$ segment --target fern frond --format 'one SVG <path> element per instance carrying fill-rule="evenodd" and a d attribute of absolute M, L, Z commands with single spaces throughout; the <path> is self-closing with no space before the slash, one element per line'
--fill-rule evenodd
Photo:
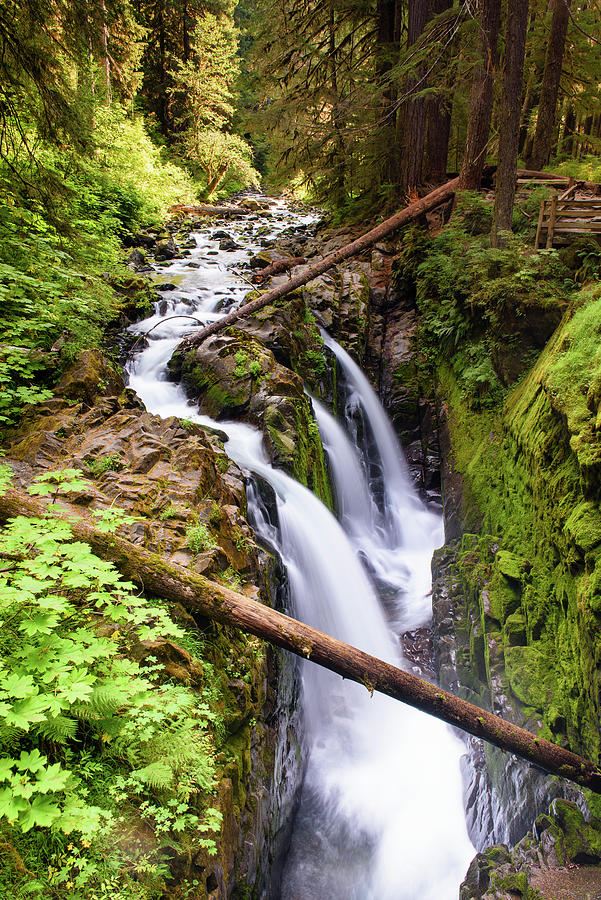
<path fill-rule="evenodd" d="M 155 790 L 164 790 L 170 787 L 173 781 L 174 775 L 173 771 L 169 765 L 162 761 L 156 761 L 131 773 L 132 775 L 140 781 Z"/>
<path fill-rule="evenodd" d="M 78 724 L 77 720 L 61 715 L 59 715 L 53 718 L 49 718 L 38 726 L 38 732 L 48 739 L 60 743 L 64 743 L 70 739 L 74 738 L 77 731 Z"/>

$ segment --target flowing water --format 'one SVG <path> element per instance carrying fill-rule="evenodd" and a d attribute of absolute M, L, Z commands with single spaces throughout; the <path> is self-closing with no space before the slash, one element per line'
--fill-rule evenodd
<path fill-rule="evenodd" d="M 306 771 L 279 894 L 282 900 L 453 900 L 474 851 L 466 832 L 459 765 L 464 746 L 445 724 L 303 661 L 302 698 L 305 723 Z M 430 557 L 442 540 L 441 518 L 425 509 L 411 487 L 391 425 L 363 374 L 340 347 L 325 337 L 343 372 L 345 412 L 339 421 L 315 401 L 316 415 L 332 473 L 340 522 L 308 490 L 268 463 L 259 432 L 244 424 L 218 422 L 229 435 L 226 450 L 241 467 L 270 483 L 277 500 L 277 524 L 267 519 L 257 487 L 249 491 L 249 511 L 258 534 L 278 550 L 288 573 L 293 616 L 392 663 L 404 665 L 398 631 L 427 625 L 430 615 Z M 166 316 L 191 314 L 207 321 L 219 314 L 220 298 L 244 295 L 248 287 L 233 270 L 244 258 L 244 251 L 216 251 L 216 244 L 205 233 L 196 235 L 197 246 L 189 260 L 169 267 L 168 280 L 179 279 L 178 290 L 168 292 L 160 313 L 134 327 L 141 332 L 156 324 L 147 348 L 135 356 L 130 365 L 130 382 L 150 411 L 163 416 L 175 415 L 214 425 L 209 419 L 194 412 L 180 386 L 166 381 L 166 364 L 188 323 Z M 288 226 L 310 223 L 278 206 L 269 237 Z M 245 225 L 227 223 L 227 231 L 255 251 L 256 238 Z"/>

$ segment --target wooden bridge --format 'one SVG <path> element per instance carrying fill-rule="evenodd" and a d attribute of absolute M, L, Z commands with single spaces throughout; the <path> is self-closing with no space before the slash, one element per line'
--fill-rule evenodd
<path fill-rule="evenodd" d="M 601 196 L 595 196 L 598 186 L 579 183 L 570 178 L 570 182 L 562 194 L 555 194 L 550 198 L 542 201 L 540 209 L 535 245 L 536 250 L 544 247 L 548 249 L 555 245 L 569 243 L 572 235 L 588 235 L 601 242 Z"/>

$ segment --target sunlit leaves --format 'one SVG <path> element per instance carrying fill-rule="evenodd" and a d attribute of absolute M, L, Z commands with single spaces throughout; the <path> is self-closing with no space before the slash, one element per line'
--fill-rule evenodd
<path fill-rule="evenodd" d="M 109 807 L 127 801 L 136 805 L 157 834 L 176 833 L 201 821 L 189 807 L 192 794 L 213 792 L 215 771 L 207 723 L 214 717 L 187 687 L 156 683 L 163 667 L 148 657 L 143 668 L 125 655 L 129 647 L 141 640 L 182 635 L 164 609 L 150 606 L 111 564 L 95 556 L 88 545 L 73 539 L 68 521 L 50 516 L 42 519 L 15 518 L 0 533 L 0 550 L 5 558 L 0 584 L 0 817 L 23 832 L 47 827 L 93 836 L 109 814 L 86 800 L 86 764 L 76 762 L 84 744 L 91 749 L 88 778 L 93 778 L 94 761 L 109 755 L 119 770 L 105 799 Z M 79 470 L 67 469 L 46 475 L 36 483 L 54 493 L 82 489 Z M 111 529 L 129 518 L 119 509 L 102 518 Z M 64 744 L 64 753 L 53 759 L 47 748 Z"/>

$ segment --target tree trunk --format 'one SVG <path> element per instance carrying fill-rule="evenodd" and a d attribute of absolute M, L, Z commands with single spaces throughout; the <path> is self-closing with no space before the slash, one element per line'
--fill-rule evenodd
<path fill-rule="evenodd" d="M 559 89 L 566 38 L 569 21 L 571 0 L 551 0 L 552 15 L 549 38 L 546 52 L 544 72 L 542 81 L 536 127 L 531 154 L 525 162 L 527 168 L 543 169 L 549 162 L 551 153 Z"/>
<path fill-rule="evenodd" d="M 460 185 L 462 189 L 477 190 L 480 186 L 485 160 L 490 128 L 493 102 L 494 72 L 497 61 L 497 47 L 500 22 L 501 0 L 479 0 L 481 33 L 482 37 L 482 61 L 476 68 L 472 87 L 466 144 L 460 175 Z"/>
<path fill-rule="evenodd" d="M 407 672 L 329 636 L 315 629 L 179 566 L 165 562 L 163 558 L 114 535 L 99 532 L 85 520 L 69 516 L 68 521 L 75 538 L 89 544 L 96 554 L 114 563 L 124 576 L 141 585 L 146 592 L 184 606 L 190 613 L 204 616 L 255 635 L 366 687 L 370 692 L 377 691 L 408 704 L 521 757 L 549 771 L 601 794 L 601 772 L 595 764 L 520 728 Z M 19 491 L 9 490 L 0 499 L 0 522 L 18 516 L 43 517 L 47 509 L 45 504 Z"/>
<path fill-rule="evenodd" d="M 404 90 L 409 96 L 405 103 L 400 122 L 402 130 L 401 141 L 401 196 L 411 195 L 417 188 L 421 181 L 426 129 L 426 102 L 424 97 L 415 99 L 412 94 L 423 90 L 426 86 L 425 66 L 420 64 L 414 75 L 406 80 Z M 416 44 L 423 33 L 428 20 L 428 0 L 409 0 L 407 49 L 409 49 Z"/>
<path fill-rule="evenodd" d="M 440 183 L 444 182 L 447 176 L 447 160 L 451 129 L 451 111 L 443 100 L 432 96 L 427 102 L 426 170 L 426 177 L 429 182 Z"/>
<path fill-rule="evenodd" d="M 378 0 L 376 12 L 377 22 L 377 46 L 375 60 L 375 73 L 376 83 L 382 86 L 381 105 L 377 112 L 378 118 L 378 130 L 381 136 L 383 151 L 383 158 L 381 166 L 381 183 L 396 184 L 399 178 L 399 150 L 395 141 L 397 113 L 396 108 L 396 91 L 391 81 L 387 79 L 387 74 L 398 60 L 400 35 L 400 17 L 399 0 Z"/>
<path fill-rule="evenodd" d="M 191 48 L 189 26 L 188 6 L 186 0 L 184 0 L 182 7 L 182 33 L 183 55 L 183 61 L 186 62 L 190 59 Z"/>
<path fill-rule="evenodd" d="M 108 39 L 109 35 L 107 21 L 107 13 L 105 0 L 101 0 L 102 20 L 102 42 L 104 54 L 105 81 L 106 93 L 106 103 L 110 106 L 112 101 L 111 80 L 110 57 L 108 46 Z"/>
<path fill-rule="evenodd" d="M 436 183 L 442 183 L 446 180 L 448 151 L 451 131 L 451 101 L 447 98 L 451 95 L 452 84 L 445 84 L 446 96 L 436 95 L 430 96 L 426 102 L 426 145 L 425 156 L 426 166 L 425 173 L 427 180 Z M 430 18 L 435 18 L 451 8 L 453 0 L 431 0 L 430 9 Z M 451 50 L 449 46 L 439 62 L 439 66 L 446 68 L 451 55 Z"/>
<path fill-rule="evenodd" d="M 527 140 L 531 114 L 538 102 L 539 88 L 542 74 L 537 63 L 537 56 L 535 52 L 534 41 L 527 41 L 527 51 L 529 46 L 531 52 L 527 52 L 525 66 L 528 75 L 523 100 L 520 125 L 518 156 L 522 158 Z M 527 33 L 532 34 L 536 24 L 538 10 L 537 3 L 532 3 L 530 19 Z"/>
<path fill-rule="evenodd" d="M 513 0 L 508 9 L 507 17 L 503 87 L 499 136 L 499 149 L 496 182 L 494 215 L 491 236 L 491 246 L 498 247 L 501 243 L 499 231 L 511 231 L 514 200 L 516 188 L 518 151 L 524 59 L 529 7 L 529 0 Z"/>
<path fill-rule="evenodd" d="M 334 199 L 337 206 L 342 205 L 346 199 L 346 179 L 345 175 L 346 163 L 346 156 L 343 135 L 343 126 L 339 92 L 336 40 L 336 27 L 334 6 L 330 5 L 328 22 L 329 34 L 329 53 L 330 83 L 333 99 L 331 105 L 330 122 L 333 138 L 333 150 L 330 167 L 332 171 L 336 194 Z"/>
<path fill-rule="evenodd" d="M 565 116 L 565 120 L 563 138 L 561 150 L 569 156 L 572 156 L 574 152 L 574 134 L 576 126 L 576 116 L 571 101 L 568 105 Z"/>
<path fill-rule="evenodd" d="M 240 317 L 246 316 L 288 294 L 345 260 L 364 251 L 395 230 L 417 219 L 422 215 L 450 199 L 460 183 L 457 177 L 436 189 L 386 220 L 359 238 L 328 255 L 287 281 L 202 329 L 188 336 L 179 347 L 183 349 L 199 344 L 207 337 L 231 325 Z"/>

